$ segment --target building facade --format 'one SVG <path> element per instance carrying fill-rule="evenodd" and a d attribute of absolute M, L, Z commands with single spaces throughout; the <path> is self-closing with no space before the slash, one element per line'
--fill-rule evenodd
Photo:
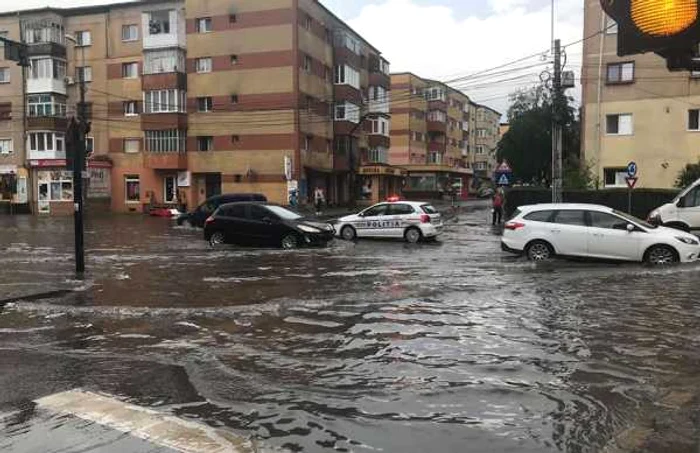
<path fill-rule="evenodd" d="M 474 186 L 478 188 L 483 182 L 492 180 L 497 166 L 497 149 L 500 138 L 500 126 L 501 114 L 491 108 L 481 105 L 475 105 L 475 127 L 474 131 L 475 141 L 474 153 L 470 157 L 472 158 L 471 165 L 474 171 L 475 177 L 475 182 Z"/>
<path fill-rule="evenodd" d="M 404 188 L 405 195 L 423 198 L 438 198 L 454 193 L 457 197 L 466 198 L 471 182 L 473 171 L 470 167 L 470 153 L 473 141 L 470 125 L 473 118 L 473 104 L 466 95 L 440 82 L 424 79 L 410 73 L 399 73 L 391 75 L 392 93 L 391 110 L 392 122 L 389 164 L 404 168 L 408 174 Z"/>
<path fill-rule="evenodd" d="M 26 43 L 32 64 L 24 71 L 11 62 L 0 59 L 0 150 L 0 188 L 15 185 L 13 193 L 3 194 L 19 205 L 23 200 L 36 212 L 59 213 L 72 210 L 72 177 L 65 169 L 65 131 L 67 118 L 75 114 L 80 80 L 87 82 L 88 118 L 91 122 L 88 197 L 110 199 L 113 211 L 142 212 L 153 205 L 194 207 L 212 195 L 224 192 L 258 192 L 279 203 L 286 203 L 291 190 L 297 191 L 300 201 L 309 201 L 315 187 L 323 188 L 330 203 L 349 203 L 361 193 L 362 173 L 373 173 L 365 164 L 381 163 L 389 148 L 389 64 L 374 48 L 316 0 L 143 0 L 131 3 L 68 9 L 47 9 L 0 14 L 0 31 L 9 39 Z"/>
<path fill-rule="evenodd" d="M 582 156 L 592 168 L 601 187 L 626 187 L 626 165 L 631 161 L 638 163 L 639 173 L 638 187 L 672 188 L 680 171 L 689 163 L 697 163 L 700 156 L 700 123 L 699 119 L 700 93 L 700 78 L 688 72 L 668 72 L 664 60 L 652 54 L 617 57 L 617 31 L 615 23 L 606 16 L 597 0 L 585 0 L 584 36 L 592 38 L 584 39 L 582 72 L 583 106 Z"/>

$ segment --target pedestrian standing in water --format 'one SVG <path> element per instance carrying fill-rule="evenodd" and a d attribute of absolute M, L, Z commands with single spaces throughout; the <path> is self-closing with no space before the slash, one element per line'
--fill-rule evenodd
<path fill-rule="evenodd" d="M 325 196 L 323 191 L 320 187 L 316 187 L 314 194 L 314 200 L 316 211 L 316 215 L 319 216 L 322 214 L 322 209 L 325 202 Z"/>
<path fill-rule="evenodd" d="M 492 201 L 492 225 L 499 225 L 502 223 L 503 213 L 503 209 L 505 201 L 504 192 L 500 186 L 495 192 Z"/>

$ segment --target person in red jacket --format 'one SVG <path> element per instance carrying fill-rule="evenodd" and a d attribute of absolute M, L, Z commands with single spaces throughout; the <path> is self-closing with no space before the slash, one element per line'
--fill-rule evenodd
<path fill-rule="evenodd" d="M 498 188 L 495 192 L 492 201 L 492 212 L 493 214 L 492 219 L 493 225 L 500 224 L 502 223 L 503 212 L 503 208 L 505 201 L 504 196 L 504 192 L 502 188 Z"/>

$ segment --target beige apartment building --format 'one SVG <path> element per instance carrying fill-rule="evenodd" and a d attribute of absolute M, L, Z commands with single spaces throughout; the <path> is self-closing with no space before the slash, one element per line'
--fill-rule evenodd
<path fill-rule="evenodd" d="M 469 156 L 472 158 L 471 167 L 474 171 L 476 178 L 481 182 L 488 180 L 492 180 L 497 166 L 497 148 L 501 136 L 500 129 L 501 114 L 493 109 L 483 105 L 475 105 L 476 118 L 474 131 L 475 139 L 475 143 L 474 152 Z"/>
<path fill-rule="evenodd" d="M 470 126 L 475 123 L 476 107 L 470 100 L 468 96 L 440 82 L 421 78 L 411 73 L 397 73 L 391 75 L 392 94 L 391 107 L 392 124 L 389 163 L 404 168 L 408 173 L 404 190 L 407 196 L 430 198 L 439 198 L 454 188 L 458 196 L 466 198 L 472 181 L 473 171 L 468 165 L 472 162 L 470 151 L 475 149 L 476 142 Z"/>
<path fill-rule="evenodd" d="M 638 187 L 671 188 L 681 170 L 687 163 L 697 163 L 700 156 L 700 78 L 688 72 L 669 72 L 663 59 L 652 53 L 622 57 L 617 56 L 617 31 L 614 22 L 605 15 L 598 0 L 585 0 L 584 37 L 593 36 L 584 41 L 582 70 L 583 110 L 582 157 L 591 165 L 602 187 L 625 187 L 626 165 L 631 161 L 638 163 L 639 175 Z"/>
<path fill-rule="evenodd" d="M 301 201 L 309 201 L 315 187 L 323 188 L 330 203 L 346 203 L 358 197 L 365 178 L 386 181 L 386 172 L 375 164 L 387 159 L 390 143 L 389 64 L 376 49 L 316 0 L 145 0 L 73 9 L 49 8 L 0 14 L 0 34 L 27 45 L 31 66 L 24 72 L 13 62 L 0 59 L 0 201 L 42 213 L 64 213 L 72 210 L 72 176 L 65 168 L 65 131 L 67 118 L 75 114 L 80 80 L 86 80 L 88 109 L 91 123 L 88 198 L 109 200 L 113 211 L 142 212 L 153 206 L 197 205 L 210 196 L 224 192 L 261 192 L 274 202 L 286 203 L 290 190 L 297 190 Z"/>

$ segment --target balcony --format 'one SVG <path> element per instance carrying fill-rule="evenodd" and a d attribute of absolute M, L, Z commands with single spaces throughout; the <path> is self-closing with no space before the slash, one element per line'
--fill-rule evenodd
<path fill-rule="evenodd" d="M 441 142 L 429 142 L 428 145 L 428 151 L 432 152 L 445 153 L 446 151 L 446 144 Z"/>
<path fill-rule="evenodd" d="M 180 48 L 186 48 L 186 23 L 183 10 L 172 9 L 172 10 L 151 11 L 142 14 L 142 23 L 143 49 L 149 49 Z"/>
<path fill-rule="evenodd" d="M 446 122 L 442 121 L 432 121 L 428 120 L 427 123 L 427 131 L 430 132 L 434 132 L 444 134 L 446 134 L 447 130 L 447 126 Z"/>
<path fill-rule="evenodd" d="M 174 89 L 186 91 L 187 89 L 187 74 L 180 72 L 169 72 L 171 73 L 148 74 L 143 74 L 141 78 L 142 82 L 142 91 L 151 91 L 167 89 Z"/>
<path fill-rule="evenodd" d="M 187 152 L 163 152 L 159 153 L 149 152 L 144 152 L 144 167 L 155 170 L 186 170 L 188 166 Z"/>
<path fill-rule="evenodd" d="M 142 130 L 170 130 L 174 129 L 183 130 L 187 128 L 188 122 L 188 116 L 183 113 L 157 113 L 145 114 L 140 114 Z"/>
<path fill-rule="evenodd" d="M 27 78 L 27 94 L 50 93 L 54 93 L 66 95 L 67 89 L 65 79 L 45 78 Z"/>
<path fill-rule="evenodd" d="M 66 131 L 68 123 L 67 119 L 63 117 L 55 117 L 46 116 L 42 117 L 27 117 L 27 130 L 52 131 Z"/>
<path fill-rule="evenodd" d="M 369 112 L 373 113 L 390 114 L 390 102 L 387 98 L 382 100 L 369 100 Z"/>
<path fill-rule="evenodd" d="M 368 143 L 371 148 L 390 148 L 390 138 L 386 136 L 382 135 L 374 134 L 368 135 Z"/>
<path fill-rule="evenodd" d="M 431 110 L 436 110 L 447 111 L 447 102 L 443 100 L 437 99 L 439 100 L 429 100 L 428 103 L 428 109 Z"/>
<path fill-rule="evenodd" d="M 57 151 L 53 150 L 49 151 L 38 151 L 29 149 L 27 157 L 28 160 L 66 160 L 66 155 L 65 151 Z"/>
<path fill-rule="evenodd" d="M 65 45 L 59 43 L 51 42 L 43 42 L 32 44 L 27 46 L 27 54 L 29 57 L 42 56 L 49 56 L 57 58 L 66 59 L 67 51 Z"/>
<path fill-rule="evenodd" d="M 380 72 L 371 72 L 369 75 L 369 85 L 376 86 L 380 86 L 389 89 L 391 86 L 391 81 L 390 76 L 384 73 Z"/>

